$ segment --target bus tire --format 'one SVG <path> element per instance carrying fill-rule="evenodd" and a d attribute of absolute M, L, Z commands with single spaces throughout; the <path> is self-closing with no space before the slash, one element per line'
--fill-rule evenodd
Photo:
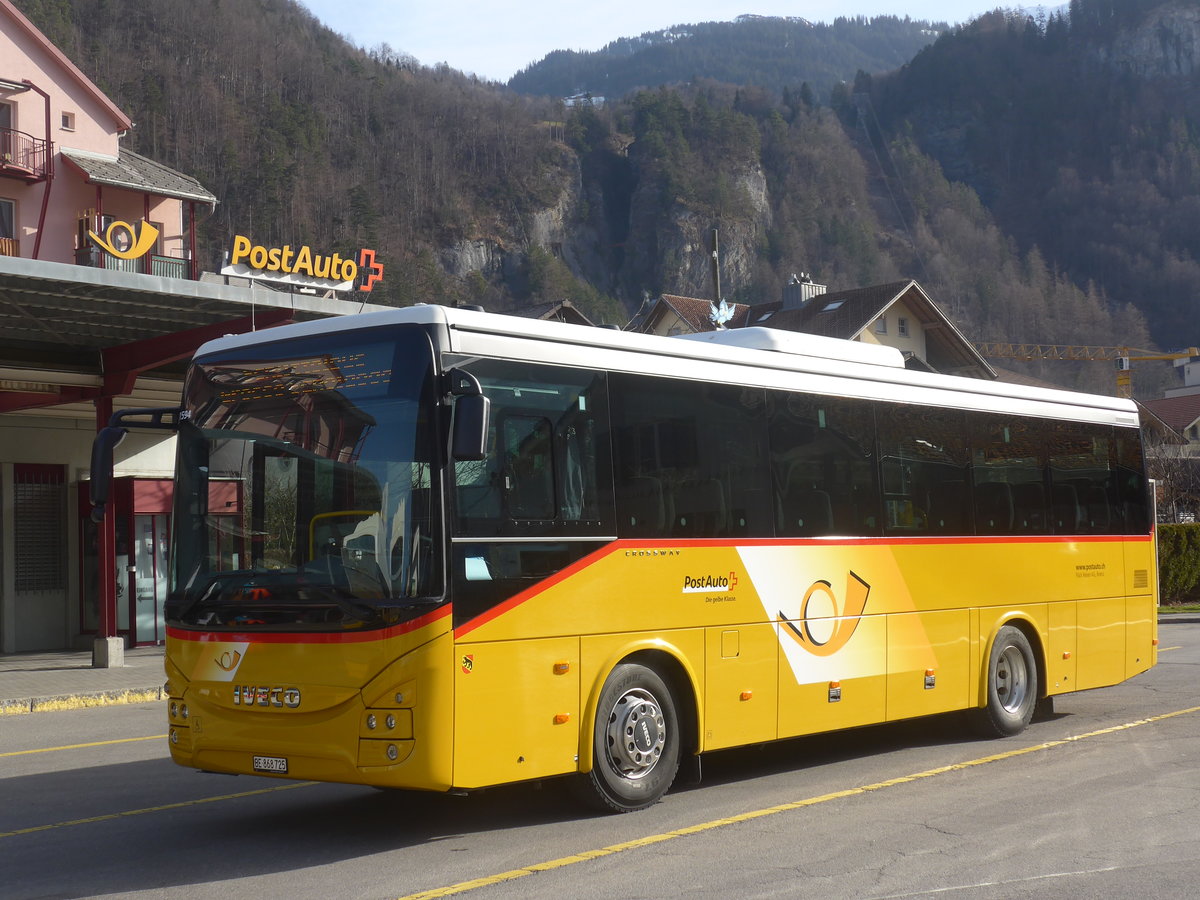
<path fill-rule="evenodd" d="M 582 799 L 594 808 L 608 812 L 631 812 L 650 807 L 663 796 L 674 781 L 679 766 L 681 735 L 676 703 L 669 687 L 660 675 L 652 669 L 636 663 L 622 663 L 608 676 L 600 695 L 593 730 L 593 759 L 591 771 L 580 775 L 578 785 Z"/>
<path fill-rule="evenodd" d="M 1038 702 L 1039 687 L 1037 662 L 1028 639 L 1022 630 L 1009 624 L 1000 628 L 991 648 L 987 673 L 987 701 L 985 706 L 972 711 L 974 728 L 985 738 L 1014 736 L 1024 730 L 1031 720 Z"/>

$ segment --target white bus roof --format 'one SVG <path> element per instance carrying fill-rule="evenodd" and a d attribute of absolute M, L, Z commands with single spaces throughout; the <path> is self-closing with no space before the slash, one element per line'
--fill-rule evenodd
<path fill-rule="evenodd" d="M 784 388 L 855 397 L 1134 426 L 1138 425 L 1138 410 L 1132 400 L 905 369 L 901 353 L 893 348 L 765 328 L 747 328 L 680 337 L 665 337 L 432 305 L 418 306 L 338 317 L 223 338 L 206 343 L 196 352 L 199 356 L 288 339 L 406 324 L 434 325 L 443 328 L 445 350 L 467 356 L 519 359 L 542 363 L 658 375 L 703 381 Z"/>

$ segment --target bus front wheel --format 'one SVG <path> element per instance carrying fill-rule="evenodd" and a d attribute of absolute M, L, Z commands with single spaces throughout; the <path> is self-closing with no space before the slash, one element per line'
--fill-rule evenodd
<path fill-rule="evenodd" d="M 1036 660 L 1028 638 L 1019 628 L 1007 625 L 1000 628 L 991 647 L 987 676 L 987 704 L 973 711 L 975 728 L 985 737 L 1006 737 L 1020 733 L 1031 721 L 1038 699 L 1039 686 Z"/>
<path fill-rule="evenodd" d="M 606 681 L 600 695 L 593 732 L 593 761 L 591 771 L 580 775 L 583 800 L 602 811 L 631 812 L 651 806 L 663 796 L 674 781 L 680 758 L 680 729 L 674 697 L 662 677 L 652 669 L 636 663 L 623 663 L 615 668 Z"/>

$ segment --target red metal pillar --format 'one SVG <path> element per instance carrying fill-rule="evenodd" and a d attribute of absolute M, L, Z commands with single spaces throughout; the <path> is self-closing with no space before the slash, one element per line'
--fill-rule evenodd
<path fill-rule="evenodd" d="M 153 260 L 154 256 L 157 251 L 157 247 L 152 247 L 142 258 L 142 269 L 144 274 L 153 274 Z M 143 226 L 148 225 L 150 221 L 151 208 L 150 193 L 144 193 L 143 198 L 144 203 Z"/>
<path fill-rule="evenodd" d="M 32 255 L 32 259 L 39 259 L 41 242 L 44 233 L 50 193 L 54 177 L 53 156 L 54 152 L 51 128 L 51 106 L 49 94 L 34 84 L 28 79 L 23 79 L 23 83 L 43 97 L 45 108 L 45 178 L 42 202 L 37 231 Z"/>
<path fill-rule="evenodd" d="M 199 280 L 198 264 L 196 252 L 196 235 L 195 202 L 190 200 L 188 204 L 189 226 L 189 250 L 190 260 L 189 271 L 191 280 Z"/>
<path fill-rule="evenodd" d="M 117 602 L 116 587 L 117 583 L 114 497 L 111 492 L 102 520 L 97 526 L 98 627 L 97 638 L 110 638 L 117 636 Z M 97 431 L 106 426 L 112 414 L 113 404 L 111 397 L 102 397 L 95 400 Z"/>

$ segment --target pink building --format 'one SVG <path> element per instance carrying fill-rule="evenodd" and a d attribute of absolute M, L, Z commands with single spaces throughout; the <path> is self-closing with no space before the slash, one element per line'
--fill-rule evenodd
<path fill-rule="evenodd" d="M 212 209 L 217 199 L 194 179 L 121 147 L 121 136 L 131 128 L 131 120 L 7 0 L 0 0 L 0 654 L 93 645 L 100 665 L 118 664 L 114 648 L 163 642 L 175 436 L 166 432 L 132 432 L 116 453 L 113 499 L 101 525 L 91 521 L 89 495 L 91 439 L 115 409 L 173 407 L 180 403 L 181 361 L 214 336 L 382 308 L 327 291 L 197 272 L 194 233 L 196 216 Z"/>
<path fill-rule="evenodd" d="M 0 255 L 195 279 L 195 223 L 197 204 L 211 209 L 217 199 L 194 179 L 119 146 L 121 137 L 133 126 L 131 120 L 7 0 L 0 0 Z M 97 234 L 114 253 L 103 249 L 88 233 Z"/>

